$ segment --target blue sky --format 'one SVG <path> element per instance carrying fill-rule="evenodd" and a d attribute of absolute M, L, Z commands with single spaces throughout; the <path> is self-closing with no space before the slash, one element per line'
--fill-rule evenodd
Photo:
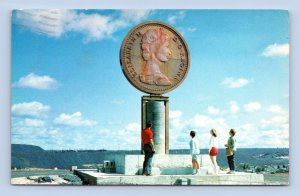
<path fill-rule="evenodd" d="M 208 148 L 210 128 L 216 128 L 219 134 L 219 146 L 223 146 L 228 137 L 228 129 L 235 128 L 237 132 L 238 147 L 289 147 L 289 18 L 288 11 L 272 10 L 69 10 L 20 10 L 12 12 L 12 143 L 17 143 L 37 145 L 45 149 L 140 149 L 140 100 L 143 93 L 131 86 L 122 73 L 119 61 L 119 51 L 123 39 L 131 28 L 141 22 L 152 20 L 161 21 L 173 26 L 182 34 L 189 47 L 191 60 L 190 70 L 185 80 L 179 87 L 164 95 L 170 97 L 170 148 L 188 148 L 189 132 L 193 128 L 197 133 L 201 148 Z"/>

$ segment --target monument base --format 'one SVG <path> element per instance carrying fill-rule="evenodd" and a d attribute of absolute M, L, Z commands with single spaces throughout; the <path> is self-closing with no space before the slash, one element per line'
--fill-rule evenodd
<path fill-rule="evenodd" d="M 86 184 L 93 185 L 144 185 L 206 185 L 267 185 L 272 185 L 264 183 L 264 175 L 262 174 L 249 173 L 237 172 L 234 174 L 228 174 L 227 175 L 225 171 L 221 171 L 218 175 L 161 175 L 147 176 L 135 175 L 113 174 L 109 174 L 97 172 L 96 170 L 74 170 L 74 174 L 78 175 Z"/>
<path fill-rule="evenodd" d="M 192 161 L 191 155 L 174 155 L 166 154 L 168 155 L 160 154 L 155 154 L 153 158 L 152 166 L 152 175 L 188 175 L 192 173 Z M 144 155 L 129 155 L 123 154 L 125 155 L 107 155 L 104 159 L 115 162 L 116 173 L 120 174 L 129 175 L 141 175 L 143 166 Z M 211 161 L 208 155 L 200 155 L 199 158 L 200 167 L 199 174 L 207 174 L 211 173 L 213 169 Z"/>

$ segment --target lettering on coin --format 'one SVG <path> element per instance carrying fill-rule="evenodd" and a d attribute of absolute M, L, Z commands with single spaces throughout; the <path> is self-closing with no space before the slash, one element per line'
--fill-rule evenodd
<path fill-rule="evenodd" d="M 138 25 L 131 30 L 125 38 L 121 47 L 120 54 L 120 60 L 123 72 L 129 82 L 138 89 L 144 92 L 152 94 L 162 94 L 170 91 L 178 87 L 185 78 L 188 72 L 190 60 L 188 47 L 183 38 L 175 29 L 161 22 L 146 22 Z"/>

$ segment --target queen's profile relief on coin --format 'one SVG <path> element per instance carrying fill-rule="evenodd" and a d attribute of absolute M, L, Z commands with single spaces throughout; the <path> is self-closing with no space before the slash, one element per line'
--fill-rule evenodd
<path fill-rule="evenodd" d="M 124 39 L 120 51 L 120 61 L 122 70 L 126 78 L 133 86 L 142 91 L 151 94 L 160 95 L 168 92 L 178 87 L 185 78 L 188 72 L 190 59 L 188 47 L 183 38 L 175 29 L 168 25 L 158 21 L 149 21 L 147 22 L 141 23 L 131 29 L 130 31 Z"/>
<path fill-rule="evenodd" d="M 142 51 L 142 56 L 145 61 L 142 65 L 141 71 L 139 77 L 141 82 L 148 84 L 165 85 L 171 85 L 169 78 L 161 72 L 160 67 L 160 63 L 168 61 L 171 55 L 171 52 L 169 48 L 169 36 L 161 29 L 150 29 L 144 33 L 142 39 L 141 43 Z"/>

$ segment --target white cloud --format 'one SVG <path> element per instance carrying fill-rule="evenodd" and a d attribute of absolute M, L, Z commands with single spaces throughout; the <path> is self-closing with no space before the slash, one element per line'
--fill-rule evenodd
<path fill-rule="evenodd" d="M 275 116 L 270 119 L 266 120 L 267 119 L 262 119 L 261 122 L 261 127 L 265 129 L 276 129 L 276 128 L 288 125 L 289 122 L 288 115 L 282 115 L 278 116 Z"/>
<path fill-rule="evenodd" d="M 178 110 L 174 110 L 176 111 L 170 111 L 169 114 L 169 132 L 170 148 L 186 148 L 186 144 L 184 141 L 185 137 L 187 137 L 185 131 L 186 126 L 184 122 L 181 118 L 182 118 L 182 111 Z"/>
<path fill-rule="evenodd" d="M 35 102 L 28 102 L 20 103 L 12 105 L 12 106 L 11 110 L 13 114 L 23 116 L 44 117 L 42 116 L 46 115 L 44 114 L 50 110 L 50 106 L 46 105 L 43 105 L 42 103 L 34 101 Z"/>
<path fill-rule="evenodd" d="M 22 77 L 16 82 L 12 85 L 15 87 L 26 88 L 32 88 L 36 89 L 45 90 L 57 88 L 58 84 L 58 82 L 54 79 L 49 76 L 46 75 L 40 76 L 33 73 L 31 73 L 26 76 Z"/>
<path fill-rule="evenodd" d="M 141 129 L 141 125 L 138 123 L 129 123 L 126 127 L 125 129 L 129 131 L 135 131 L 139 132 Z"/>
<path fill-rule="evenodd" d="M 225 144 L 226 141 L 228 137 L 227 130 L 228 130 L 228 126 L 225 119 L 223 118 L 211 118 L 211 117 L 199 114 L 196 114 L 196 115 L 189 119 L 185 121 L 183 130 L 184 130 L 185 135 L 181 134 L 178 138 L 180 141 L 180 137 L 186 143 L 188 142 L 190 138 L 187 138 L 187 134 L 188 135 L 190 130 L 195 130 L 197 134 L 197 138 L 199 139 L 201 148 L 209 148 L 210 130 L 213 128 L 217 130 L 219 141 L 219 145 L 224 144 Z"/>
<path fill-rule="evenodd" d="M 48 130 L 47 130 L 49 135 L 55 136 L 59 135 L 60 132 L 56 129 L 50 129 Z"/>
<path fill-rule="evenodd" d="M 79 112 L 77 112 L 70 115 L 64 113 L 60 114 L 60 116 L 55 119 L 54 120 L 54 124 L 70 126 L 76 126 L 74 127 L 85 126 L 93 126 L 97 124 L 98 123 L 92 120 L 87 120 L 82 118 L 82 114 Z"/>
<path fill-rule="evenodd" d="M 285 114 L 286 112 L 284 109 L 277 105 L 271 105 L 270 107 L 269 105 L 268 111 L 272 113 L 279 114 Z"/>
<path fill-rule="evenodd" d="M 185 12 L 184 11 L 180 11 L 178 12 L 177 12 L 173 15 L 168 17 L 168 19 L 167 19 L 170 24 L 174 24 L 179 20 L 183 20 L 185 16 Z"/>
<path fill-rule="evenodd" d="M 285 56 L 289 55 L 289 44 L 279 44 L 275 43 L 273 44 L 268 46 L 263 50 L 262 55 L 266 57 L 279 56 Z"/>
<path fill-rule="evenodd" d="M 225 78 L 221 83 L 221 85 L 223 85 L 227 87 L 228 88 L 239 88 L 244 86 L 248 84 L 249 84 L 250 81 L 244 78 L 239 78 L 235 79 L 237 78 L 227 77 L 229 78 Z"/>
<path fill-rule="evenodd" d="M 43 120 L 36 119 L 32 119 L 26 118 L 25 120 L 21 121 L 20 122 L 20 126 L 35 127 L 43 127 L 45 123 Z"/>
<path fill-rule="evenodd" d="M 63 27 L 65 15 L 69 12 L 68 11 L 60 10 L 52 10 L 48 9 L 50 10 L 20 10 L 16 11 L 16 17 L 14 21 L 14 22 L 22 28 L 26 28 L 36 33 L 45 35 L 53 37 L 58 37 L 62 35 L 64 30 Z"/>
<path fill-rule="evenodd" d="M 72 18 L 66 22 L 65 26 L 65 30 L 68 31 L 78 32 L 84 35 L 85 35 L 85 41 L 101 40 L 102 39 L 106 38 L 110 38 L 114 32 L 118 27 L 118 26 L 122 26 L 125 24 L 118 23 L 116 24 L 111 22 L 112 19 L 110 17 L 98 14 L 85 14 L 83 13 L 77 14 L 74 12 Z"/>
<path fill-rule="evenodd" d="M 279 147 L 289 147 L 289 125 L 287 119 L 280 117 L 273 117 L 270 119 L 262 119 L 261 123 L 256 123 L 252 124 L 250 123 L 241 125 L 237 127 L 237 133 L 235 137 L 237 138 L 237 144 L 238 148 L 259 147 L 272 147 L 270 148 Z"/>
<path fill-rule="evenodd" d="M 192 118 L 184 119 L 180 111 L 172 112 L 172 120 L 170 120 L 170 148 L 181 148 L 188 149 L 189 133 L 190 130 L 194 130 L 197 132 L 197 136 L 200 141 L 201 148 L 208 148 L 210 135 L 209 130 L 214 127 L 218 132 L 219 142 L 219 146 L 223 147 L 229 136 L 228 132 L 230 128 L 235 128 L 237 132 L 236 139 L 237 137 L 237 144 L 238 148 L 261 147 L 288 147 L 289 143 L 289 136 L 288 129 L 289 131 L 288 115 L 287 113 L 266 119 L 262 119 L 261 122 L 251 118 L 245 119 L 240 121 L 233 120 L 229 115 L 225 118 L 212 118 L 208 116 L 200 114 L 195 114 Z M 249 111 L 255 111 L 263 107 L 257 102 L 251 102 L 245 105 Z M 238 105 L 235 101 L 232 101 L 228 104 L 233 107 L 231 112 L 235 113 L 239 111 L 240 109 Z M 176 124 L 171 121 L 176 119 Z"/>
<path fill-rule="evenodd" d="M 287 129 L 283 129 L 265 130 L 261 132 L 261 136 L 265 139 L 258 142 L 260 142 L 259 144 L 260 146 L 269 147 L 280 147 L 289 148 L 289 132 L 288 127 Z"/>
<path fill-rule="evenodd" d="M 211 114 L 216 115 L 221 113 L 220 110 L 221 109 L 216 108 L 213 106 L 208 106 L 207 111 L 210 115 Z"/>
<path fill-rule="evenodd" d="M 12 143 L 19 143 L 35 145 L 39 146 L 45 149 L 63 149 L 61 148 L 69 149 L 76 149 L 76 145 L 72 144 L 71 148 L 70 147 L 67 138 L 71 138 L 72 137 L 67 134 L 69 134 L 73 133 L 71 132 L 60 132 L 60 130 L 56 128 L 51 127 L 33 126 L 26 126 L 19 124 L 21 123 L 16 123 L 16 124 L 12 126 Z M 63 133 L 65 133 L 68 135 L 66 135 Z"/>
<path fill-rule="evenodd" d="M 94 136 L 86 139 L 91 140 L 91 144 L 92 143 L 103 146 L 102 148 L 108 149 L 119 150 L 136 150 L 140 149 L 141 135 L 140 136 L 141 131 L 141 127 L 139 123 L 133 122 L 127 124 L 122 126 L 122 128 L 118 129 L 119 128 L 113 129 L 100 129 L 97 134 L 97 136 L 95 136 L 95 134 L 91 134 Z"/>
<path fill-rule="evenodd" d="M 82 34 L 85 36 L 84 39 L 85 42 L 94 41 L 113 38 L 113 34 L 117 31 L 128 26 L 132 25 L 132 23 L 136 23 L 145 18 L 151 13 L 151 10 L 122 10 L 115 13 L 111 15 L 103 15 L 98 13 L 88 14 L 81 12 L 73 10 L 56 10 L 20 10 L 16 12 L 16 20 L 14 20 L 17 24 L 24 28 L 30 29 L 31 31 L 52 37 L 60 37 L 64 34 L 68 32 L 74 32 Z"/>
<path fill-rule="evenodd" d="M 258 102 L 251 102 L 249 103 L 244 105 L 244 110 L 248 112 L 252 112 L 257 111 L 261 109 L 261 104 Z"/>
<path fill-rule="evenodd" d="M 217 129 L 218 133 L 221 135 L 219 139 L 219 143 L 224 143 L 227 138 L 228 134 L 224 134 L 228 127 L 225 118 L 212 118 L 208 116 L 200 114 L 196 114 L 192 117 L 188 119 L 183 119 L 182 112 L 177 110 L 178 111 L 170 111 L 170 128 L 169 132 L 170 142 L 170 148 L 177 149 L 185 149 L 189 148 L 188 143 L 190 139 L 189 132 L 190 134 L 190 130 L 195 130 L 197 134 L 198 139 L 200 140 L 200 144 L 201 148 L 208 148 L 209 145 L 210 131 L 213 128 Z"/>
<path fill-rule="evenodd" d="M 230 109 L 231 113 L 237 113 L 240 109 L 238 105 L 235 101 L 231 101 L 230 103 L 229 101 Z"/>
<path fill-rule="evenodd" d="M 191 127 L 198 128 L 203 128 L 205 127 L 210 129 L 215 127 L 218 126 L 227 126 L 224 118 L 216 118 L 214 119 L 204 115 L 198 114 L 197 114 L 192 118 L 190 119 L 188 123 Z"/>
<path fill-rule="evenodd" d="M 183 127 L 183 123 L 181 121 L 182 112 L 178 110 L 174 111 L 170 111 L 169 113 L 169 117 L 170 127 L 172 130 L 181 130 Z"/>
<path fill-rule="evenodd" d="M 178 111 L 170 111 L 169 114 L 169 118 L 172 119 L 180 118 L 182 114 L 182 112 L 177 110 Z"/>
<path fill-rule="evenodd" d="M 71 17 L 65 23 L 65 31 L 77 32 L 81 33 L 86 36 L 85 39 L 86 42 L 91 41 L 95 41 L 114 37 L 113 36 L 113 33 L 134 23 L 138 22 L 148 16 L 152 12 L 149 10 L 121 10 L 118 18 L 114 18 L 114 17 L 109 15 L 93 14 L 88 14 L 72 12 Z"/>
<path fill-rule="evenodd" d="M 236 134 L 237 146 L 238 148 L 249 147 L 255 147 L 259 145 L 257 144 L 263 140 L 263 139 L 259 130 L 255 124 L 247 123 L 248 124 L 243 124 L 237 127 L 236 128 Z"/>
<path fill-rule="evenodd" d="M 242 130 L 241 129 L 244 131 L 253 131 L 255 128 L 253 124 L 247 123 L 249 124 L 244 124 L 239 127 L 238 129 Z"/>
<path fill-rule="evenodd" d="M 212 119 L 207 116 L 201 115 L 197 114 L 199 115 L 194 116 L 190 121 L 191 122 L 191 126 L 198 128 L 205 127 L 209 125 L 210 124 L 212 124 Z"/>
<path fill-rule="evenodd" d="M 275 116 L 269 119 L 262 119 L 261 122 L 261 131 L 262 137 L 264 140 L 261 139 L 261 145 L 269 146 L 274 147 L 289 147 L 289 123 L 288 114 L 283 114 L 285 115 Z"/>
<path fill-rule="evenodd" d="M 126 21 L 128 21 L 137 22 L 145 18 L 149 15 L 150 15 L 151 11 L 152 10 L 122 10 L 121 13 L 121 18 L 122 18 Z"/>
<path fill-rule="evenodd" d="M 194 32 L 198 29 L 193 27 L 189 27 L 188 26 L 187 31 L 192 32 Z"/>
<path fill-rule="evenodd" d="M 48 149 L 89 149 L 136 150 L 140 150 L 140 123 L 132 122 L 122 125 L 118 128 L 101 128 L 97 126 L 93 127 L 86 127 L 83 133 L 79 127 L 64 127 L 46 128 L 21 126 L 17 117 L 13 119 L 12 134 L 12 142 L 17 143 L 24 142 L 35 145 L 39 145 Z M 200 143 L 201 149 L 209 147 L 210 132 L 210 128 L 214 128 L 218 131 L 219 145 L 221 149 L 227 141 L 229 136 L 228 132 L 231 127 L 228 126 L 225 119 L 221 118 L 212 118 L 208 116 L 197 114 L 192 117 L 187 119 L 183 119 L 182 111 L 172 111 L 172 120 L 176 119 L 181 126 L 179 127 L 173 126 L 170 120 L 170 149 L 189 149 L 188 143 L 190 139 L 189 133 L 191 129 L 195 130 Z M 289 126 L 287 116 L 278 115 L 261 122 L 250 121 L 245 124 L 237 124 L 240 122 L 234 122 L 234 127 L 237 132 L 236 136 L 238 148 L 261 147 L 289 147 Z M 268 126 L 262 127 L 263 123 L 268 121 Z"/>

